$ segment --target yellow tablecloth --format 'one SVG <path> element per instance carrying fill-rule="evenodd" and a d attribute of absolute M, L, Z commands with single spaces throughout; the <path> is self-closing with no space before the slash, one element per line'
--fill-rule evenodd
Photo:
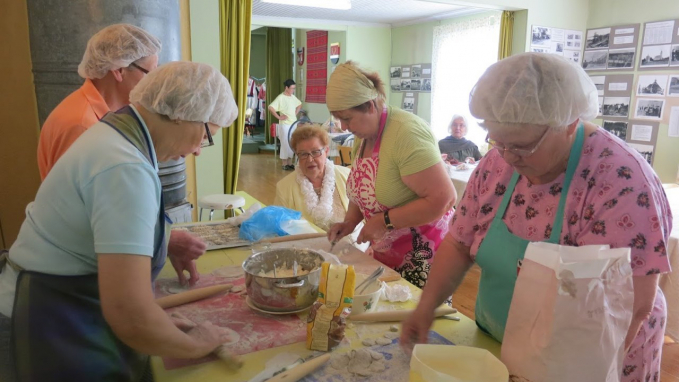
<path fill-rule="evenodd" d="M 152 365 L 156 381 L 201 381 L 205 382 L 214 381 L 247 381 L 256 375 L 264 369 L 266 361 L 278 354 L 286 352 L 305 356 L 312 353 L 305 348 L 305 343 L 297 343 L 289 345 L 270 349 L 242 356 L 244 367 L 237 372 L 230 371 L 221 361 L 217 361 L 170 371 L 165 370 L 161 357 L 152 357 Z M 500 344 L 480 331 L 472 320 L 461 314 L 456 314 L 462 319 L 458 322 L 445 319 L 437 319 L 432 329 L 456 344 L 484 348 L 499 357 L 500 353 Z M 197 268 L 200 273 L 208 273 L 220 267 L 239 265 L 251 254 L 250 248 L 235 248 L 210 251 L 197 260 Z M 392 323 L 355 323 L 349 327 L 346 334 L 354 346 L 360 346 L 359 334 L 362 339 L 371 333 L 384 333 Z M 413 293 L 414 299 L 405 303 L 396 303 L 380 302 L 377 310 L 411 309 L 415 307 L 421 291 L 402 279 L 396 283 L 409 286 Z M 159 277 L 164 278 L 176 277 L 176 273 L 168 261 Z M 246 193 L 238 192 L 242 196 L 246 198 L 246 207 L 257 201 Z"/>

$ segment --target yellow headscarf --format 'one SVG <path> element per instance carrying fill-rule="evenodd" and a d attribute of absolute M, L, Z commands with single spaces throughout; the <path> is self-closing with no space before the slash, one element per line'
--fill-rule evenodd
<path fill-rule="evenodd" d="M 379 94 L 372 82 L 355 66 L 347 63 L 338 65 L 332 74 L 326 92 L 326 104 L 330 112 L 336 111 L 347 110 L 371 100 L 378 98 Z"/>

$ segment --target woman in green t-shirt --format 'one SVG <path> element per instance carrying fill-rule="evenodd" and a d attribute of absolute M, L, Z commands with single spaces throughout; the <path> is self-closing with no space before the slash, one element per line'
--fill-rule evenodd
<path fill-rule="evenodd" d="M 448 230 L 456 195 L 453 185 L 446 173 L 437 144 L 427 123 L 415 115 L 386 105 L 383 83 L 377 73 L 367 73 L 350 61 L 338 66 L 332 74 L 327 90 L 327 105 L 332 114 L 341 121 L 342 129 L 350 131 L 358 138 L 354 148 L 352 168 L 347 184 L 350 205 L 344 221 L 331 227 L 328 234 L 329 240 L 335 241 L 353 232 L 356 226 L 365 218 L 366 222 L 358 237 L 358 243 L 370 242 L 373 257 L 397 271 L 408 281 L 421 288 L 425 285 L 435 252 Z"/>

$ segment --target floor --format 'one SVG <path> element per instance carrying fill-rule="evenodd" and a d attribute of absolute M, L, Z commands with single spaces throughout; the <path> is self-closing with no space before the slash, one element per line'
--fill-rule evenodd
<path fill-rule="evenodd" d="M 266 205 L 272 204 L 275 197 L 275 186 L 278 181 L 291 172 L 280 169 L 280 160 L 276 161 L 272 152 L 258 154 L 242 154 L 239 172 L 238 190 L 245 191 Z M 468 317 L 474 317 L 474 308 L 480 274 L 480 269 L 475 265 L 468 273 L 453 297 L 453 306 Z M 667 339 L 664 346 L 662 356 L 661 382 L 679 382 L 679 344 Z"/>

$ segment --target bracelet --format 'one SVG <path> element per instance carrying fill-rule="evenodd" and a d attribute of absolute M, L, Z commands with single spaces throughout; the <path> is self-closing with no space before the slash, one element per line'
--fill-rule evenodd
<path fill-rule="evenodd" d="M 390 218 L 389 217 L 389 212 L 388 210 L 384 212 L 384 220 L 386 228 L 390 231 L 395 229 L 395 227 L 391 222 Z"/>

